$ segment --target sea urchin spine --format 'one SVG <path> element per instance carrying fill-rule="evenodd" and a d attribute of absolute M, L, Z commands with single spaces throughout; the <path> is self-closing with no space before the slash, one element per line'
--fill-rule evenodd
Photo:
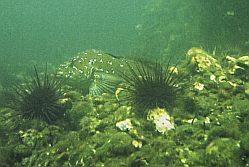
<path fill-rule="evenodd" d="M 47 65 L 46 67 L 43 80 L 40 78 L 37 71 L 36 67 L 34 66 L 35 75 L 36 76 L 32 77 L 32 81 L 25 84 L 16 86 L 16 91 L 18 96 L 17 101 L 17 110 L 19 115 L 25 119 L 37 119 L 45 121 L 49 123 L 50 123 L 61 117 L 63 114 L 63 108 L 60 104 L 59 101 L 61 97 L 61 93 L 60 89 L 62 84 L 61 80 L 54 78 L 50 80 L 47 73 Z"/>
<path fill-rule="evenodd" d="M 150 109 L 158 107 L 172 107 L 177 97 L 177 95 L 180 89 L 177 85 L 179 81 L 179 79 L 174 73 L 176 67 L 170 69 L 170 61 L 167 65 L 165 71 L 162 64 L 158 62 L 149 63 L 140 61 L 133 66 L 128 64 L 129 68 L 129 72 L 127 73 L 121 72 L 120 75 L 125 81 L 125 85 L 123 88 L 125 94 L 122 101 L 130 101 L 137 109 L 141 110 Z"/>

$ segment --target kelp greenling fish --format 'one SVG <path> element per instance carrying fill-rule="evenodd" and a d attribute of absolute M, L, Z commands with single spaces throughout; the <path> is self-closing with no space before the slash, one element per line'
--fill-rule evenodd
<path fill-rule="evenodd" d="M 112 93 L 112 94 L 116 91 L 117 87 L 122 81 L 119 75 L 117 75 L 117 71 L 123 71 L 127 70 L 126 63 L 129 60 L 131 65 L 132 60 L 130 60 L 123 58 L 119 58 L 110 54 L 106 53 L 96 50 L 89 50 L 82 52 L 78 53 L 72 60 L 61 65 L 58 70 L 58 73 L 60 76 L 68 78 L 68 84 L 80 91 L 85 95 L 88 94 L 93 96 L 95 95 L 99 95 L 103 93 Z"/>

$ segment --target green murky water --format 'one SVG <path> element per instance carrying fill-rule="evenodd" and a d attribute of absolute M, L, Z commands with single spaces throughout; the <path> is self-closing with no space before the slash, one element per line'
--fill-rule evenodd
<path fill-rule="evenodd" d="M 42 166 L 55 167 L 59 166 L 114 167 L 160 167 L 217 166 L 240 167 L 249 165 L 249 23 L 248 0 L 208 0 L 143 0 L 138 1 L 104 0 L 74 0 L 50 0 L 33 1 L 1 0 L 0 6 L 0 167 L 26 166 L 24 167 Z"/>

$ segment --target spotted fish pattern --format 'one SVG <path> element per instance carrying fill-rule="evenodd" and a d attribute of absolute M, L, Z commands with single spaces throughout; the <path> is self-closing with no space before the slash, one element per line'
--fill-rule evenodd
<path fill-rule="evenodd" d="M 117 87 L 122 81 L 118 74 L 118 70 L 120 72 L 129 71 L 127 66 L 128 62 L 131 65 L 134 61 L 123 58 L 119 58 L 107 53 L 102 52 L 97 50 L 87 50 L 79 53 L 69 61 L 64 63 L 59 66 L 57 74 L 66 78 L 70 85 L 74 86 L 74 88 L 79 89 L 85 94 L 95 95 L 99 95 L 103 93 L 113 93 L 116 91 Z"/>

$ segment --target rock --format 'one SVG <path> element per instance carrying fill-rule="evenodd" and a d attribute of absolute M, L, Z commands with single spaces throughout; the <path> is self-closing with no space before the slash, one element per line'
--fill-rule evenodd
<path fill-rule="evenodd" d="M 220 138 L 216 139 L 209 144 L 206 149 L 206 161 L 208 166 L 240 166 L 239 157 L 238 152 L 239 154 L 239 142 L 236 141 L 232 139 L 226 138 Z"/>
<path fill-rule="evenodd" d="M 244 88 L 245 86 L 245 94 L 248 99 L 249 97 L 249 83 L 245 83 Z"/>
<path fill-rule="evenodd" d="M 228 69 L 229 74 L 232 74 L 240 76 L 241 74 L 241 76 L 246 75 L 249 73 L 248 70 L 249 72 L 249 56 L 242 56 L 236 59 L 236 58 L 230 56 L 226 56 L 226 60 L 228 61 L 229 65 L 229 71 Z"/>
<path fill-rule="evenodd" d="M 101 156 L 117 156 L 122 155 L 122 156 L 131 154 L 135 149 L 133 145 L 132 144 L 133 139 L 126 133 L 124 132 L 117 132 L 119 133 L 114 133 L 110 138 L 107 143 L 105 143 L 102 147 L 97 150 L 97 153 Z"/>
<path fill-rule="evenodd" d="M 241 56 L 243 57 L 239 57 L 237 60 L 237 63 L 240 64 L 244 65 L 248 67 L 249 67 L 249 56 Z"/>
<path fill-rule="evenodd" d="M 125 119 L 125 120 L 117 122 L 116 125 L 116 126 L 119 130 L 124 131 L 132 129 L 133 127 L 130 119 Z"/>
<path fill-rule="evenodd" d="M 170 116 L 165 109 L 159 108 L 155 108 L 157 109 L 150 110 L 147 116 L 147 120 L 149 120 L 153 122 L 156 126 L 156 130 L 161 133 L 163 134 L 169 130 L 174 129 L 174 125 L 173 124 Z"/>
<path fill-rule="evenodd" d="M 214 74 L 218 73 L 223 74 L 222 68 L 221 67 L 217 60 L 211 56 L 206 52 L 203 50 L 199 48 L 191 48 L 187 53 L 186 55 L 190 65 L 194 68 L 196 72 L 209 72 L 213 74 Z"/>

